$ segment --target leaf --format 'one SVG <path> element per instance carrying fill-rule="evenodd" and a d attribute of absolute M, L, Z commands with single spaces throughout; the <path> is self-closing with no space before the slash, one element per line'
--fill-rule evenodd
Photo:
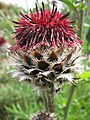
<path fill-rule="evenodd" d="M 74 3 L 69 0 L 57 0 L 60 1 L 64 3 L 69 6 L 69 8 L 75 11 L 78 16 L 79 14 L 79 13 L 76 7 L 74 4 L 72 4 Z"/>
<path fill-rule="evenodd" d="M 84 23 L 84 26 L 89 28 L 90 26 L 90 24 L 86 23 Z"/>
<path fill-rule="evenodd" d="M 24 118 L 22 119 L 27 119 L 28 118 L 28 114 L 25 113 L 19 104 L 18 102 L 15 106 L 15 104 L 12 104 L 12 108 L 5 106 L 6 110 L 11 113 L 17 115 L 17 117 Z"/>
<path fill-rule="evenodd" d="M 71 2 L 75 2 L 77 0 L 71 0 Z"/>
<path fill-rule="evenodd" d="M 86 6 L 81 9 L 85 11 L 88 7 L 89 9 L 89 6 L 88 6 Z"/>
<path fill-rule="evenodd" d="M 9 112 L 15 114 L 15 112 L 12 108 L 5 106 L 5 109 Z"/>
<path fill-rule="evenodd" d="M 86 71 L 88 72 L 84 72 L 79 76 L 83 79 L 88 78 L 90 78 L 90 71 Z"/>

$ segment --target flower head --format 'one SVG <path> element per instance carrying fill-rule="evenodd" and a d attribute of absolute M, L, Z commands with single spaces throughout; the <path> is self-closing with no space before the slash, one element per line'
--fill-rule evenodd
<path fill-rule="evenodd" d="M 68 19 L 68 15 L 71 13 L 69 12 L 63 15 L 62 13 L 58 11 L 56 6 L 57 5 L 53 4 L 53 8 L 50 12 L 50 9 L 46 9 L 44 8 L 44 4 L 42 1 L 42 9 L 41 7 L 39 12 L 38 8 L 36 3 L 36 11 L 33 13 L 30 9 L 30 13 L 29 15 L 21 13 L 20 11 L 21 18 L 18 22 L 12 21 L 19 26 L 16 27 L 16 34 L 15 39 L 16 37 L 16 42 L 11 48 L 11 50 L 15 51 L 16 50 L 22 49 L 26 50 L 30 50 L 35 49 L 41 46 L 42 45 L 53 47 L 62 45 L 67 45 L 71 47 L 75 44 L 77 44 L 81 45 L 82 43 L 79 39 L 79 37 L 74 33 L 74 29 L 72 25 L 72 23 L 75 21 L 71 21 Z"/>

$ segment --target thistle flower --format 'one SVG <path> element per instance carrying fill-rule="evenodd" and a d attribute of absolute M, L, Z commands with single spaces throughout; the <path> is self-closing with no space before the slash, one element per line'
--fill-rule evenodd
<path fill-rule="evenodd" d="M 71 21 L 68 19 L 68 15 L 71 13 L 69 12 L 63 15 L 61 12 L 57 11 L 57 8 L 55 4 L 53 2 L 53 8 L 51 12 L 50 9 L 46 9 L 44 8 L 44 4 L 42 1 L 42 8 L 40 8 L 40 13 L 36 3 L 36 11 L 33 13 L 30 8 L 30 14 L 28 15 L 21 12 L 20 13 L 21 17 L 22 16 L 20 20 L 16 22 L 17 21 L 13 21 L 16 25 L 17 23 L 16 30 L 16 34 L 15 39 L 16 37 L 16 42 L 11 48 L 12 51 L 20 50 L 21 49 L 28 50 L 32 50 L 37 48 L 41 46 L 42 45 L 44 45 L 52 47 L 59 46 L 63 44 L 71 47 L 75 44 L 81 45 L 82 43 L 82 42 L 79 38 L 74 32 L 74 29 L 71 23 L 75 22 L 76 21 Z"/>
<path fill-rule="evenodd" d="M 20 15 L 23 17 L 17 22 L 13 21 L 19 26 L 16 26 L 16 34 L 15 39 L 16 37 L 16 43 L 10 48 L 12 53 L 11 55 L 13 59 L 16 62 L 12 65 L 16 66 L 16 70 L 11 70 L 10 72 L 13 77 L 15 77 L 21 81 L 27 81 L 37 87 L 41 92 L 42 90 L 45 99 L 46 105 L 46 111 L 50 113 L 54 113 L 54 93 L 56 93 L 60 91 L 62 86 L 65 82 L 69 82 L 74 84 L 78 78 L 76 78 L 76 74 L 78 73 L 78 70 L 81 70 L 79 63 L 82 58 L 81 53 L 81 48 L 82 42 L 79 38 L 74 32 L 74 29 L 71 23 L 75 22 L 68 19 L 69 12 L 64 15 L 58 11 L 57 12 L 57 8 L 55 4 L 53 4 L 53 8 L 51 12 L 49 9 L 44 10 L 44 4 L 42 1 L 42 7 L 39 12 L 38 8 L 36 3 L 36 12 L 33 13 L 30 9 L 31 14 L 27 15 L 20 12 Z M 40 117 L 42 117 L 42 114 L 40 114 Z"/>

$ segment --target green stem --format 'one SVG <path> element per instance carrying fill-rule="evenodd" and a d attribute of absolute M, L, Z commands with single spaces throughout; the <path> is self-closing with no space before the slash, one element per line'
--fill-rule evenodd
<path fill-rule="evenodd" d="M 75 91 L 75 85 L 72 85 L 70 91 L 68 99 L 66 105 L 64 113 L 64 120 L 66 120 L 68 116 L 69 109 L 71 104 L 72 98 Z M 84 16 L 83 18 L 84 14 L 84 11 L 81 9 L 79 16 L 81 17 L 78 17 L 78 29 L 79 27 L 78 35 L 81 39 L 82 37 L 83 26 Z M 83 0 L 80 1 L 83 2 Z"/>
<path fill-rule="evenodd" d="M 29 10 L 28 5 L 28 4 L 27 0 L 26 1 L 27 12 Z"/>
<path fill-rule="evenodd" d="M 75 91 L 75 85 L 72 85 L 70 90 L 67 102 L 64 113 L 64 120 L 67 120 L 69 110 L 71 103 L 72 98 Z"/>
<path fill-rule="evenodd" d="M 79 27 L 78 35 L 81 39 L 82 37 L 83 26 L 84 16 L 84 11 L 82 9 L 80 12 L 80 17 L 78 19 L 78 29 Z"/>
<path fill-rule="evenodd" d="M 49 0 L 47 0 L 47 4 L 48 8 L 50 8 L 50 4 Z"/>

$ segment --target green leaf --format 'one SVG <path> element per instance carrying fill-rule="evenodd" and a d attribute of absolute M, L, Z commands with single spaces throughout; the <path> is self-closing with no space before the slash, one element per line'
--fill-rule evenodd
<path fill-rule="evenodd" d="M 75 2 L 77 0 L 71 0 L 71 2 Z"/>
<path fill-rule="evenodd" d="M 85 11 L 88 7 L 89 9 L 89 6 L 88 6 L 86 6 L 81 9 Z"/>
<path fill-rule="evenodd" d="M 90 24 L 86 23 L 83 24 L 84 26 L 89 28 L 90 26 Z"/>
<path fill-rule="evenodd" d="M 58 0 L 64 3 L 69 6 L 69 8 L 75 11 L 77 15 L 79 15 L 78 11 L 76 7 L 73 3 L 74 2 L 72 2 L 69 0 Z"/>
<path fill-rule="evenodd" d="M 86 71 L 88 72 L 84 72 L 79 76 L 83 79 L 88 78 L 90 78 L 90 71 Z"/>
<path fill-rule="evenodd" d="M 78 3 L 80 4 L 76 4 L 76 8 L 81 8 L 82 10 L 83 6 L 83 3 Z"/>

